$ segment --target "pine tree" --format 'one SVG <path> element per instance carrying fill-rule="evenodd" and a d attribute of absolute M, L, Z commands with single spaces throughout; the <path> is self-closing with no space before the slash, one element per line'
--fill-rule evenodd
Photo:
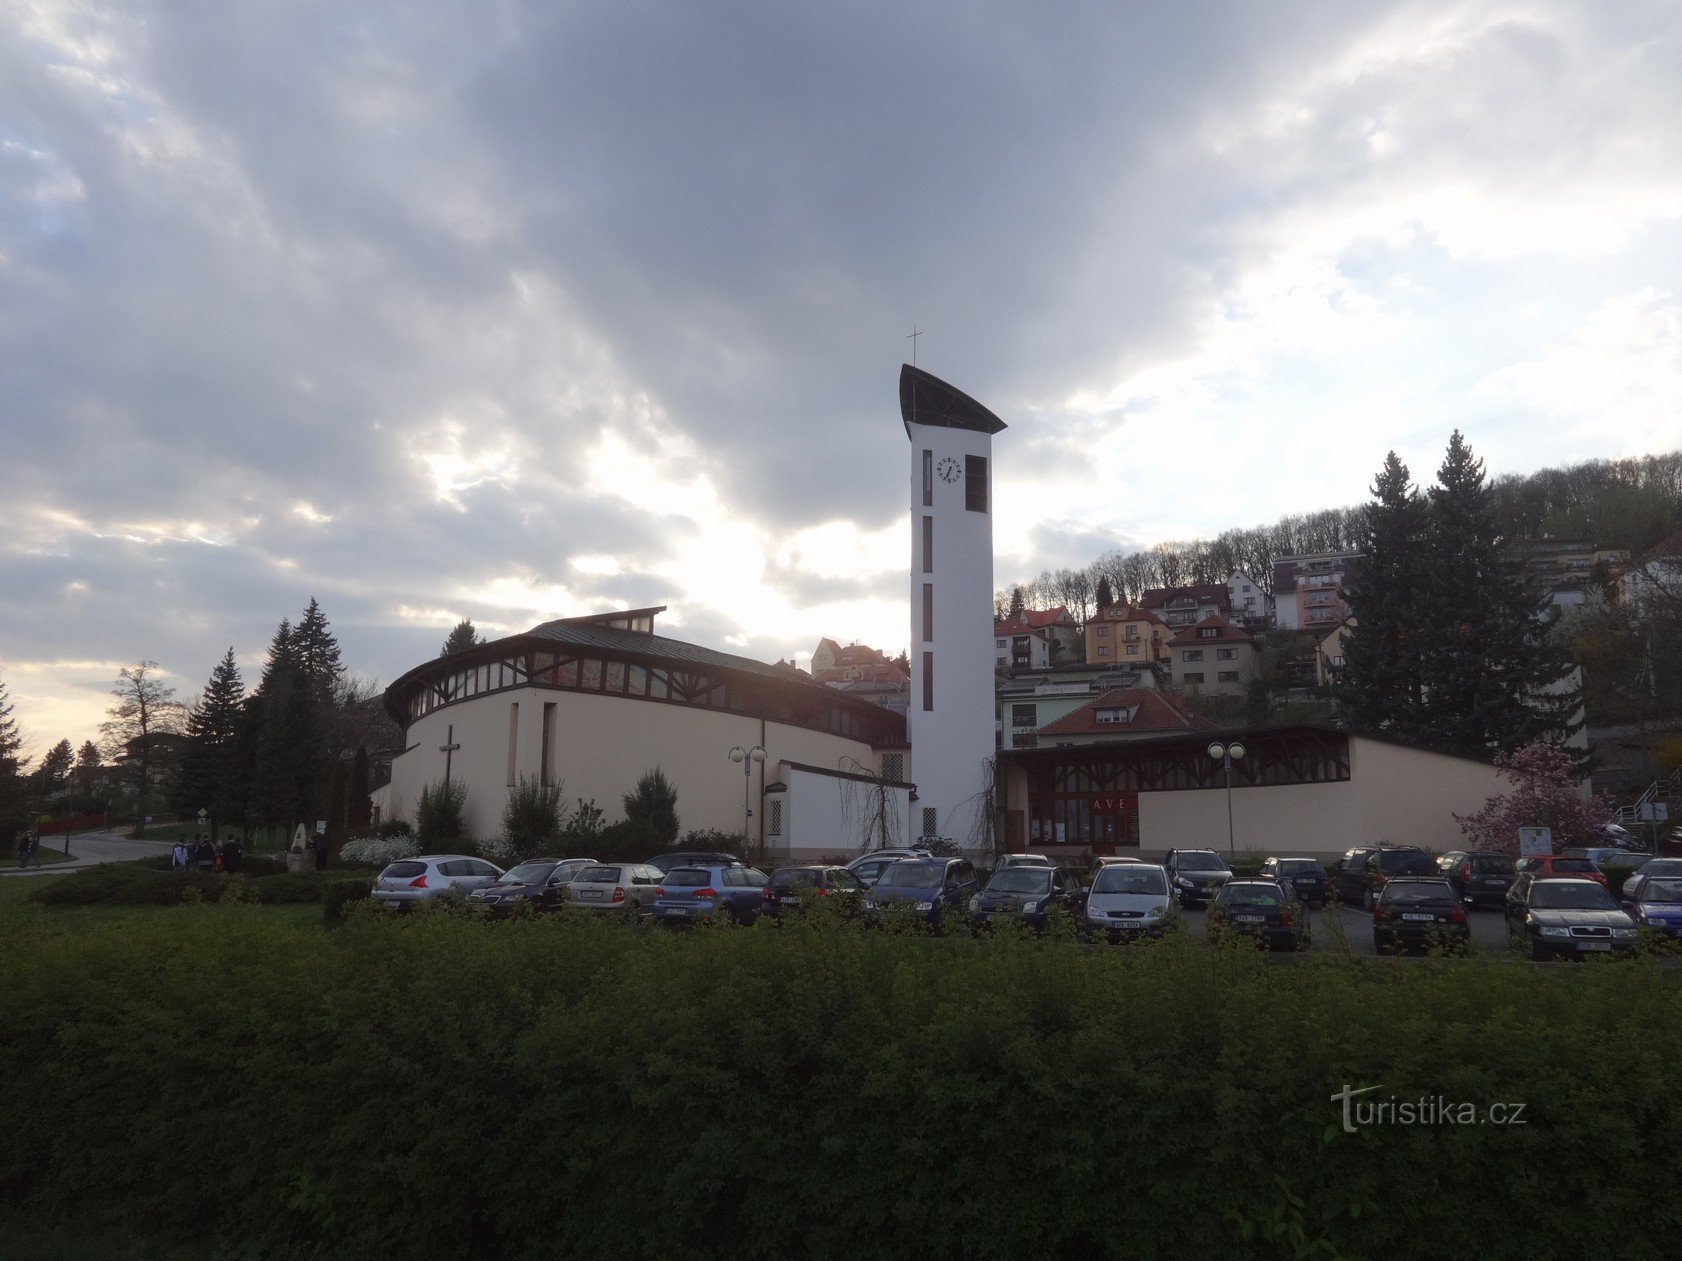
<path fill-rule="evenodd" d="M 1420 737 L 1424 743 L 1442 752 L 1478 757 L 1511 752 L 1539 737 L 1560 741 L 1572 730 L 1580 702 L 1580 690 L 1565 686 L 1572 669 L 1545 637 L 1540 594 L 1530 588 L 1521 564 L 1508 559 L 1482 462 L 1476 459 L 1460 433 L 1455 430 L 1428 501 L 1427 544 L 1417 596 L 1419 635 L 1416 655 L 1422 704 Z"/>
<path fill-rule="evenodd" d="M 92 796 L 97 793 L 102 779 L 103 767 L 102 756 L 93 741 L 86 740 L 78 751 L 74 775 L 77 792 L 84 796 Z"/>
<path fill-rule="evenodd" d="M 267 654 L 258 687 L 258 693 L 266 692 L 277 674 L 296 666 L 297 660 L 294 644 L 294 634 L 289 619 L 282 619 L 272 640 Z"/>
<path fill-rule="evenodd" d="M 32 775 L 34 790 L 43 801 L 62 795 L 70 786 L 75 759 L 74 749 L 69 739 L 63 739 L 51 748 L 42 758 Z"/>
<path fill-rule="evenodd" d="M 1361 508 L 1361 562 L 1345 595 L 1353 623 L 1342 642 L 1343 665 L 1334 683 L 1345 721 L 1352 730 L 1416 739 L 1421 735 L 1422 699 L 1418 660 L 1421 618 L 1419 601 L 1427 549 L 1425 503 L 1411 483 L 1408 467 L 1391 451 L 1371 489 L 1374 501 Z"/>
<path fill-rule="evenodd" d="M 24 773 L 21 735 L 14 717 L 14 711 L 4 681 L 0 679 L 0 854 L 13 854 L 18 839 L 29 825 L 31 810 L 29 785 Z"/>
<path fill-rule="evenodd" d="M 482 642 L 470 620 L 464 617 L 452 630 L 440 649 L 440 657 L 447 656 L 473 647 Z"/>
<path fill-rule="evenodd" d="M 1014 620 L 1021 617 L 1025 610 L 1025 595 L 1024 588 L 1019 584 L 1012 587 L 1010 593 L 1010 601 L 1007 615 L 1008 619 Z"/>
<path fill-rule="evenodd" d="M 368 748 L 366 744 L 359 744 L 354 753 L 348 788 L 347 811 L 347 828 L 352 836 L 364 835 L 371 821 L 370 782 L 370 772 Z"/>
<path fill-rule="evenodd" d="M 640 777 L 633 792 L 625 795 L 622 802 L 627 822 L 637 829 L 642 839 L 655 848 L 667 848 L 675 844 L 680 830 L 680 823 L 676 808 L 677 795 L 675 788 L 659 768 L 654 768 Z"/>
<path fill-rule="evenodd" d="M 339 646 L 317 601 L 312 597 L 291 638 L 293 656 L 315 695 L 322 700 L 330 700 L 334 687 L 344 673 Z"/>
<path fill-rule="evenodd" d="M 1115 599 L 1108 575 L 1101 575 L 1097 585 L 1095 600 L 1096 609 L 1100 612 L 1114 604 Z"/>
<path fill-rule="evenodd" d="M 243 778 L 239 764 L 240 736 L 245 697 L 243 685 L 231 645 L 213 671 L 199 702 L 189 715 L 187 729 L 188 741 L 183 759 L 181 781 L 176 797 L 178 811 L 190 815 L 201 809 L 207 810 L 213 827 L 243 816 Z"/>

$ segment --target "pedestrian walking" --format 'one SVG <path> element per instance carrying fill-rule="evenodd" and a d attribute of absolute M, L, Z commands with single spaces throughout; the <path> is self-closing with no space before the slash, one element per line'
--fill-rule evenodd
<path fill-rule="evenodd" d="M 223 870 L 234 874 L 240 871 L 242 862 L 242 847 L 238 837 L 230 832 L 223 844 Z"/>
<path fill-rule="evenodd" d="M 171 851 L 171 866 L 174 871 L 185 871 L 188 867 L 189 860 L 188 847 L 183 839 L 178 838 Z"/>
<path fill-rule="evenodd" d="M 320 835 L 315 838 L 314 848 L 315 868 L 318 872 L 326 871 L 330 847 L 330 843 L 326 835 Z"/>
<path fill-rule="evenodd" d="M 215 862 L 215 851 L 214 846 L 208 836 L 200 833 L 194 847 L 194 856 L 197 868 L 204 870 L 213 870 Z"/>

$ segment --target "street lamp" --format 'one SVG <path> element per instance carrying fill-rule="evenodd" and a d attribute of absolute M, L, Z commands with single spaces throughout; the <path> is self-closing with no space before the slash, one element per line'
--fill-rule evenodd
<path fill-rule="evenodd" d="M 1222 763 L 1225 781 L 1228 819 L 1229 843 L 1229 862 L 1235 857 L 1232 804 L 1232 762 L 1243 759 L 1246 751 L 1242 743 L 1236 741 L 1226 742 L 1214 741 L 1208 745 L 1206 751 L 1211 758 Z"/>
<path fill-rule="evenodd" d="M 749 841 L 749 822 L 752 813 L 750 805 L 751 771 L 755 763 L 764 763 L 767 753 L 763 746 L 756 744 L 748 747 L 736 746 L 729 751 L 729 757 L 731 761 L 742 765 L 744 776 L 744 823 L 743 834 L 745 843 Z"/>

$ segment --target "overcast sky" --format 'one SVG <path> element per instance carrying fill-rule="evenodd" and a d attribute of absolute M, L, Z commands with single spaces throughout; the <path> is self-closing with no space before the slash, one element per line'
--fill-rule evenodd
<path fill-rule="evenodd" d="M 1495 473 L 1682 446 L 1682 6 L 1665 2 L 953 4 L 299 2 L 0 0 L 0 671 L 35 748 L 93 735 L 122 664 L 152 658 L 189 700 L 231 644 L 251 679 L 276 623 L 318 597 L 354 671 L 387 682 L 431 654 L 464 615 L 492 636 L 608 607 L 667 603 L 666 633 L 760 658 L 807 657 L 820 636 L 904 648 L 908 454 L 897 412 L 897 372 L 920 328 L 919 364 L 984 402 L 1011 426 L 995 440 L 997 585 L 1122 549 L 1359 501 L 1390 447 L 1428 482 L 1456 425 Z"/>

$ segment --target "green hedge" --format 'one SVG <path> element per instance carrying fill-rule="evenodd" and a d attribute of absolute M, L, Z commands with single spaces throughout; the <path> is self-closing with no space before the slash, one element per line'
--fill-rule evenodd
<path fill-rule="evenodd" d="M 144 862 L 125 862 L 78 869 L 30 893 L 30 900 L 48 906 L 106 906 L 175 905 L 189 901 L 256 901 L 273 905 L 321 902 L 324 889 L 334 882 L 357 882 L 365 892 L 371 884 L 371 875 L 347 876 L 343 873 L 306 871 L 297 873 L 233 874 L 159 869 Z"/>
<path fill-rule="evenodd" d="M 34 912 L 0 930 L 0 1027 L 7 1029 L 8 1122 L 0 1139 L 0 1201 L 238 1255 L 911 1257 L 1282 1256 L 1409 1256 L 1669 1256 L 1672 1137 L 1682 1113 L 1671 1070 L 1682 1058 L 1677 974 L 1650 961 L 1546 968 L 1474 960 L 1399 964 L 1329 958 L 1282 961 L 1182 942 L 1111 951 L 1051 941 L 934 940 L 832 928 L 819 914 L 747 929 L 675 933 L 563 915 L 489 924 L 471 916 L 355 914 L 334 934 L 241 905 L 196 905 L 120 922 Z M 1400 1097 L 1528 1105 L 1525 1127 L 1375 1127 L 1345 1135 L 1330 1097 L 1346 1084 Z"/>

